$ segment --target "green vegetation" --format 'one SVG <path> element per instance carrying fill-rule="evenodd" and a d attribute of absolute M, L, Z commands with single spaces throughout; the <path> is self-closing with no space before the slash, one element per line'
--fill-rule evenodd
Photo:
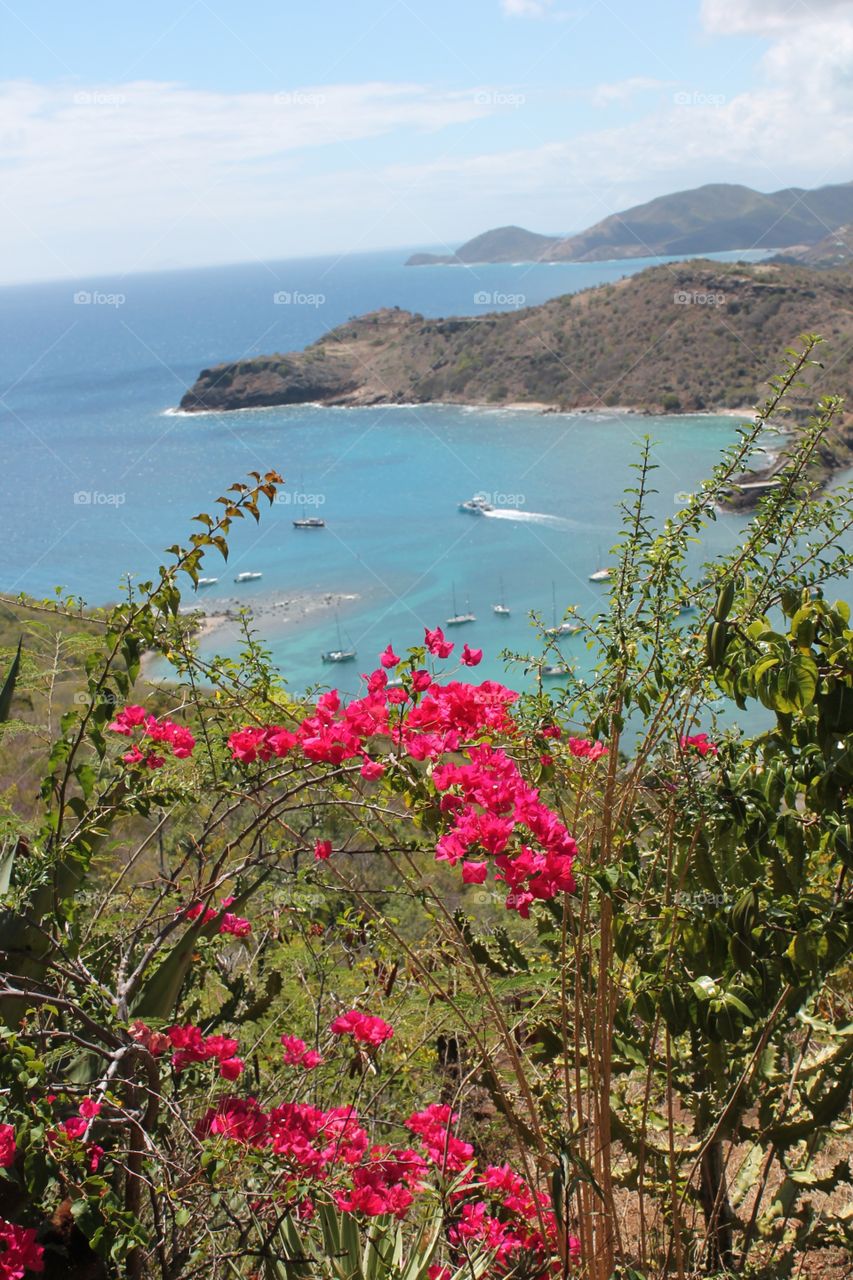
<path fill-rule="evenodd" d="M 853 635 L 848 604 L 833 597 L 853 567 L 853 491 L 815 497 L 811 471 L 841 406 L 821 399 L 734 550 L 689 573 L 686 555 L 813 361 L 818 339 L 808 338 L 707 481 L 659 526 L 647 509 L 656 473 L 646 441 L 624 502 L 609 599 L 582 630 L 597 659 L 595 677 L 523 697 L 446 668 L 446 639 L 433 631 L 402 656 L 385 651 L 364 695 L 346 707 L 331 693 L 309 703 L 288 693 L 249 624 L 239 659 L 202 661 L 180 608 L 180 586 L 197 581 L 206 555 L 226 555 L 233 520 L 260 515 L 282 481 L 274 471 L 231 488 L 151 581 L 99 616 L 7 613 L 0 672 L 8 679 L 25 622 L 23 653 L 0 743 L 6 764 L 30 750 L 41 767 L 21 811 L 10 809 L 0 869 L 0 1233 L 54 1276 L 91 1280 L 438 1280 L 646 1280 L 813 1275 L 842 1280 L 853 1246 L 851 1139 L 853 1128 Z M 139 676 L 145 649 L 171 658 L 176 681 L 153 696 Z M 732 723 L 731 708 L 764 708 L 766 728 L 747 734 Z M 546 634 L 531 667 L 550 662 Z M 61 687 L 62 717 L 45 720 Z"/>

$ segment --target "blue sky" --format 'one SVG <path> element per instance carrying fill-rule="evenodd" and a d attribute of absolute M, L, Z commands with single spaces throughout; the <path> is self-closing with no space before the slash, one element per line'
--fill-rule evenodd
<path fill-rule="evenodd" d="M 739 181 L 763 190 L 853 179 L 853 3 L 849 0 L 420 0 L 187 0 L 149 0 L 145 5 L 0 0 L 0 221 L 6 282 L 397 246 L 455 245 L 489 227 L 513 222 L 546 232 L 570 232 L 654 195 L 711 181 Z"/>

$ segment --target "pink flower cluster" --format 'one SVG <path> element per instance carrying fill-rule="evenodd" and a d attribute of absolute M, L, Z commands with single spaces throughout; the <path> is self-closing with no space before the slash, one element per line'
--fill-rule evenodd
<path fill-rule="evenodd" d="M 12 1166 L 15 1160 L 17 1150 L 14 1126 L 2 1122 L 0 1126 L 0 1168 L 8 1168 Z"/>
<path fill-rule="evenodd" d="M 300 1066 L 307 1070 L 311 1070 L 322 1064 L 324 1059 L 320 1053 L 314 1050 L 309 1050 L 303 1040 L 291 1035 L 281 1035 L 281 1043 L 284 1049 L 284 1064 L 292 1066 Z"/>
<path fill-rule="evenodd" d="M 235 1039 L 219 1035 L 204 1036 L 199 1027 L 189 1024 L 182 1026 L 173 1026 L 168 1029 L 167 1033 L 171 1046 L 175 1051 L 172 1056 L 172 1065 L 178 1074 L 192 1064 L 203 1063 L 213 1060 L 217 1062 L 220 1075 L 227 1080 L 234 1080 L 244 1071 L 244 1063 L 237 1055 L 239 1045 Z"/>
<path fill-rule="evenodd" d="M 514 760 L 505 752 L 483 743 L 468 750 L 469 764 L 446 763 L 433 768 L 433 784 L 442 796 L 441 808 L 450 818 L 449 828 L 436 845 L 436 857 L 453 865 L 462 862 L 463 880 L 479 884 L 485 880 L 487 863 L 468 859 L 471 851 L 477 848 L 494 860 L 496 878 L 508 886 L 506 905 L 526 917 L 533 899 L 549 900 L 562 892 L 573 892 L 575 885 L 571 867 L 578 847 L 561 820 L 541 801 L 538 790 L 525 782 Z"/>
<path fill-rule="evenodd" d="M 226 909 L 233 903 L 234 898 L 229 896 L 222 899 L 219 911 L 209 906 L 206 910 L 201 903 L 194 903 L 182 910 L 184 917 L 193 922 L 203 915 L 202 923 L 206 925 L 215 919 L 220 918 L 218 933 L 223 934 L 228 934 L 238 937 L 245 937 L 250 933 L 252 927 L 249 920 L 238 916 Z"/>
<path fill-rule="evenodd" d="M 380 1017 L 362 1013 L 356 1010 L 352 1010 L 347 1013 L 336 1017 L 329 1027 L 335 1035 L 351 1035 L 355 1041 L 377 1047 L 394 1035 L 393 1028 Z"/>
<path fill-rule="evenodd" d="M 165 762 L 165 758 L 154 750 L 155 746 L 168 747 L 175 758 L 184 759 L 191 755 L 195 745 L 195 739 L 189 729 L 170 720 L 159 720 L 139 705 L 129 705 L 122 709 L 108 726 L 108 730 L 123 736 L 131 737 L 138 731 L 139 738 L 122 758 L 128 764 L 141 764 L 150 769 L 161 768 Z"/>
<path fill-rule="evenodd" d="M 601 742 L 574 737 L 569 737 L 567 742 L 569 750 L 573 757 L 596 761 L 608 752 L 608 748 Z"/>
<path fill-rule="evenodd" d="M 680 745 L 683 750 L 691 749 L 695 751 L 702 757 L 709 755 L 715 755 L 719 752 L 716 744 L 710 741 L 707 733 L 694 734 L 696 735 L 682 736 L 680 739 Z"/>
<path fill-rule="evenodd" d="M 558 1258 L 556 1223 L 547 1195 L 538 1194 L 507 1165 L 489 1166 L 478 1176 L 471 1146 L 453 1134 L 459 1117 L 446 1105 L 434 1104 L 410 1116 L 404 1124 L 416 1141 L 413 1147 L 398 1148 L 371 1144 L 353 1109 L 341 1107 L 324 1111 L 304 1103 L 286 1103 L 265 1112 L 254 1098 L 226 1097 L 208 1111 L 196 1129 L 199 1137 L 219 1137 L 256 1150 L 269 1152 L 281 1166 L 281 1184 L 300 1188 L 300 1217 L 309 1219 L 314 1206 L 309 1196 L 324 1191 L 343 1212 L 373 1217 L 388 1214 L 403 1219 L 418 1195 L 434 1195 L 434 1179 L 450 1175 L 454 1180 L 448 1241 L 461 1260 L 475 1244 L 495 1254 L 495 1269 L 488 1273 L 496 1277 L 514 1273 L 544 1278 L 552 1273 Z M 305 1198 L 306 1179 L 317 1184 Z M 570 1242 L 573 1257 L 578 1253 L 577 1241 Z M 443 1270 L 436 1268 L 435 1277 L 440 1280 Z"/>
<path fill-rule="evenodd" d="M 36 1242 L 36 1233 L 34 1229 L 22 1227 L 0 1218 L 0 1280 L 22 1280 L 26 1273 L 40 1273 L 44 1271 L 43 1255 L 44 1247 Z"/>
<path fill-rule="evenodd" d="M 335 766 L 360 758 L 364 777 L 379 777 L 386 767 L 375 754 L 402 755 L 431 766 L 432 783 L 440 794 L 446 829 L 437 842 L 436 859 L 454 865 L 461 862 L 463 883 L 484 883 L 492 858 L 497 880 L 507 885 L 506 906 L 526 916 L 534 899 L 548 899 L 575 888 L 571 870 L 577 847 L 561 820 L 541 801 L 537 789 L 527 784 L 509 751 L 487 740 L 513 738 L 517 730 L 509 710 L 519 695 L 495 682 L 438 684 L 427 670 L 411 672 L 408 686 L 389 688 L 386 670 L 400 662 L 390 645 L 380 657 L 380 667 L 367 678 L 367 694 L 344 706 L 336 690 L 321 695 L 313 712 L 292 731 L 278 726 L 242 728 L 228 738 L 233 758 L 248 764 L 297 752 L 310 761 Z M 438 628 L 426 632 L 426 647 L 435 657 L 446 658 L 454 647 Z M 568 743 L 572 755 L 595 760 L 606 751 L 604 745 L 574 738 Z M 324 860 L 333 853 L 330 840 L 316 840 L 315 859 Z M 462 662 L 472 666 L 482 655 L 465 647 Z M 464 757 L 466 764 L 442 762 L 450 754 Z"/>

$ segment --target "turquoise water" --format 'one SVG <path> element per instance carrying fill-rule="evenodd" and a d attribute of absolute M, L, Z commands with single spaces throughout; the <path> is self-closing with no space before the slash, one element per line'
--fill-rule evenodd
<path fill-rule="evenodd" d="M 0 320 L 9 338 L 0 351 L 4 537 L 0 549 L 0 590 L 44 595 L 58 584 L 96 604 L 115 598 L 123 574 L 146 578 L 162 560 L 162 547 L 187 537 L 189 518 L 250 469 L 277 468 L 287 479 L 289 500 L 278 503 L 259 525 L 236 530 L 230 564 L 212 563 L 204 570 L 221 580 L 202 597 L 212 610 L 240 602 L 261 609 L 257 624 L 294 689 L 325 679 L 351 689 L 387 642 L 404 648 L 445 617 L 468 602 L 478 621 L 456 633 L 486 653 L 482 674 L 505 676 L 499 650 L 537 648 L 526 614 L 536 608 L 550 623 L 554 593 L 559 614 L 568 603 L 593 612 L 606 589 L 587 582 L 616 535 L 618 495 L 631 480 L 638 440 L 645 432 L 659 440 L 656 507 L 662 516 L 707 473 L 736 425 L 729 418 L 652 418 L 608 414 L 566 415 L 430 406 L 348 410 L 302 407 L 192 417 L 168 413 L 203 366 L 225 359 L 299 347 L 349 316 L 379 305 L 396 304 L 431 315 L 478 312 L 477 292 L 532 303 L 649 266 L 649 262 L 404 269 L 397 253 L 0 289 Z M 325 614 L 286 624 L 276 603 L 302 593 L 354 596 L 339 608 L 343 636 L 358 648 L 359 663 L 330 669 L 320 663 L 320 650 L 338 642 L 334 618 Z M 490 494 L 498 510 L 486 519 L 460 515 L 457 503 L 478 490 Z M 725 517 L 711 531 L 713 545 L 732 545 L 740 524 Z M 326 530 L 295 532 L 291 519 L 302 513 L 323 515 Z M 219 651 L 233 650 L 236 634 L 226 626 L 210 642 Z M 263 573 L 261 581 L 236 587 L 232 577 L 244 569 Z M 510 619 L 492 615 L 502 582 Z"/>

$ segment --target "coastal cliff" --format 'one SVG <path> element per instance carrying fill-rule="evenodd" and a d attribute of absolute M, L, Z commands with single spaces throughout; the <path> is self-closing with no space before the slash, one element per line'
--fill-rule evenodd
<path fill-rule="evenodd" d="M 819 332 L 827 341 L 827 372 L 818 370 L 801 403 L 811 405 L 818 394 L 850 395 L 853 381 L 853 271 L 820 271 L 786 264 L 720 264 L 700 260 L 652 268 L 614 284 L 560 297 L 534 308 L 434 320 L 392 307 L 360 316 L 334 329 L 301 352 L 257 357 L 204 369 L 179 403 L 182 411 L 219 411 L 314 402 L 330 405 L 364 405 L 439 401 L 480 405 L 528 404 L 570 410 L 616 406 L 658 413 L 741 408 L 763 398 L 785 350 L 801 332 Z"/>

